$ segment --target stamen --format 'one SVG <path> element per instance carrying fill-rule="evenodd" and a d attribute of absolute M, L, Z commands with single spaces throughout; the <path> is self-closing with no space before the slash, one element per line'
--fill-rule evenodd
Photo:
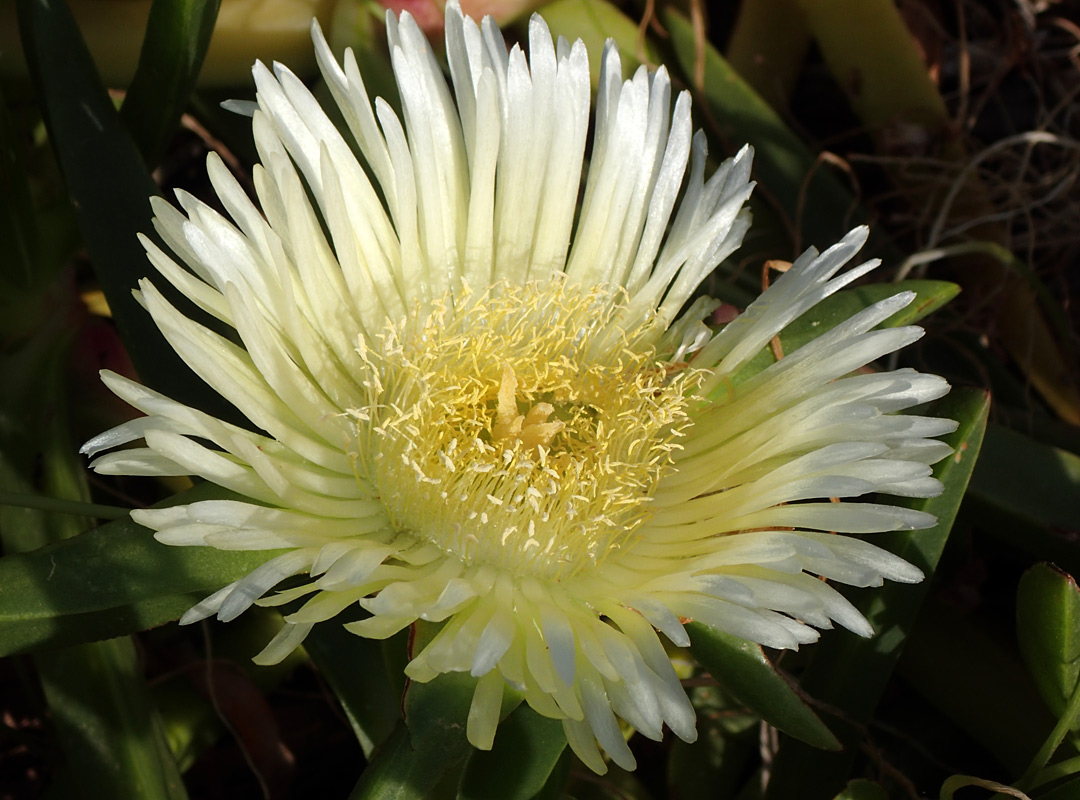
<path fill-rule="evenodd" d="M 672 439 L 690 425 L 685 406 L 703 374 L 658 360 L 650 349 L 635 350 L 636 331 L 624 332 L 614 324 L 626 306 L 608 291 L 571 289 L 557 281 L 518 286 L 513 294 L 497 286 L 481 297 L 447 295 L 424 313 L 417 311 L 381 334 L 383 348 L 363 348 L 363 359 L 374 376 L 357 376 L 370 393 L 362 410 L 352 413 L 357 425 L 358 477 L 377 486 L 395 525 L 469 564 L 484 563 L 506 570 L 558 579 L 596 565 L 628 541 L 647 514 L 651 494 L 671 462 Z"/>

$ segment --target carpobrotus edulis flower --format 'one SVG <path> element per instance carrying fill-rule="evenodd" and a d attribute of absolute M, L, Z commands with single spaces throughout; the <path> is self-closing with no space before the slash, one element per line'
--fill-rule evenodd
<path fill-rule="evenodd" d="M 945 394 L 944 380 L 912 371 L 858 372 L 861 367 L 918 339 L 919 328 L 874 329 L 913 298 L 909 292 L 877 303 L 748 379 L 731 377 L 798 315 L 876 266 L 873 261 L 839 273 L 867 238 L 858 228 L 825 252 L 807 251 L 760 299 L 716 333 L 704 323 L 718 303 L 691 297 L 702 280 L 739 245 L 747 228 L 751 151 L 745 149 L 705 179 L 705 138 L 693 135 L 687 93 L 670 106 L 670 82 L 664 69 L 622 82 L 618 51 L 609 44 L 602 59 L 590 162 L 583 166 L 591 111 L 588 63 L 583 44 L 554 43 L 542 18 L 530 22 L 528 52 L 506 48 L 494 23 L 475 24 L 450 2 L 445 25 L 452 92 L 422 34 L 407 15 L 387 21 L 404 120 L 380 99 L 371 104 L 351 53 L 340 66 L 315 27 L 317 61 L 354 140 L 347 142 L 303 84 L 284 67 L 256 65 L 253 129 L 262 164 L 253 172 L 261 213 L 213 154 L 208 174 L 232 222 L 185 193 L 177 196 L 187 216 L 155 199 L 156 229 L 186 270 L 146 239 L 149 258 L 164 279 L 235 332 L 241 347 L 178 313 L 147 279 L 141 283 L 142 301 L 172 346 L 194 370 L 262 432 L 240 429 L 108 372 L 103 377 L 113 391 L 147 415 L 98 436 L 83 449 L 92 454 L 144 439 L 145 445 L 98 455 L 92 466 L 103 474 L 198 475 L 246 498 L 132 512 L 162 543 L 239 550 L 287 550 L 192 608 L 181 621 L 234 618 L 252 605 L 306 600 L 256 660 L 274 663 L 300 644 L 311 627 L 358 603 L 370 616 L 346 626 L 360 636 L 387 637 L 422 619 L 446 624 L 406 669 L 416 682 L 457 670 L 478 678 L 467 729 L 474 746 L 491 747 L 505 687 L 514 687 L 538 713 L 561 720 L 573 750 L 592 770 L 605 771 L 603 752 L 625 769 L 635 766 L 617 719 L 658 740 L 665 724 L 686 741 L 695 738 L 695 716 L 658 636 L 685 646 L 687 619 L 775 648 L 796 648 L 835 623 L 869 637 L 869 624 L 822 578 L 857 586 L 921 579 L 920 570 L 869 543 L 842 534 L 925 528 L 931 516 L 887 504 L 847 500 L 870 493 L 925 497 L 941 491 L 928 466 L 950 451 L 938 440 L 954 423 L 899 412 Z M 280 580 L 300 575 L 311 579 L 267 597 Z"/>

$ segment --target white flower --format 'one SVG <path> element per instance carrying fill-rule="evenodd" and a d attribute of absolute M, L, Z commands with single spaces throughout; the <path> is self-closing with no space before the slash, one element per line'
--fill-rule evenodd
<path fill-rule="evenodd" d="M 553 42 L 542 18 L 529 24 L 529 59 L 487 20 L 479 27 L 450 2 L 445 26 L 452 93 L 423 35 L 407 14 L 387 24 L 405 120 L 379 99 L 372 108 L 351 52 L 339 67 L 316 26 L 312 28 L 320 68 L 351 133 L 347 141 L 292 72 L 257 64 L 253 129 L 262 164 L 253 171 L 261 214 L 214 154 L 207 160 L 210 177 L 231 222 L 186 193 L 177 194 L 186 216 L 155 199 L 156 229 L 190 272 L 145 238 L 149 259 L 167 281 L 235 332 L 242 347 L 179 314 L 147 279 L 140 298 L 172 346 L 206 382 L 238 408 L 261 433 L 232 426 L 114 374 L 102 376 L 115 393 L 148 415 L 100 435 L 83 448 L 92 454 L 142 439 L 146 445 L 99 455 L 92 466 L 102 474 L 199 475 L 246 498 L 132 512 L 164 544 L 287 551 L 198 604 L 180 620 L 232 619 L 256 602 L 272 605 L 309 597 L 256 660 L 274 663 L 300 644 L 311 627 L 358 603 L 371 615 L 346 627 L 361 636 L 387 637 L 421 619 L 446 624 L 406 670 L 416 682 L 457 670 L 478 678 L 467 730 L 475 747 L 491 747 L 505 686 L 514 687 L 542 715 L 561 719 L 571 747 L 592 770 L 605 771 L 603 752 L 625 769 L 635 767 L 617 718 L 657 740 L 665 724 L 687 742 L 695 738 L 695 716 L 657 634 L 685 646 L 687 619 L 775 648 L 796 648 L 836 623 L 866 637 L 872 630 L 856 610 L 820 577 L 856 586 L 922 579 L 917 568 L 862 540 L 838 534 L 922 528 L 935 521 L 925 514 L 880 503 L 829 502 L 874 493 L 926 497 L 941 491 L 928 466 L 950 451 L 934 438 L 955 429 L 950 421 L 896 413 L 946 393 L 944 380 L 910 371 L 854 374 L 860 367 L 919 338 L 919 328 L 873 329 L 913 298 L 908 292 L 876 304 L 737 386 L 731 378 L 781 330 L 814 304 L 874 268 L 873 261 L 834 277 L 866 240 L 861 228 L 822 254 L 809 250 L 754 304 L 715 336 L 702 322 L 718 303 L 690 299 L 699 283 L 738 246 L 746 230 L 751 152 L 746 148 L 705 180 L 705 137 L 691 134 L 690 99 L 681 93 L 670 114 L 670 82 L 664 69 L 623 82 L 618 52 L 610 43 L 603 55 L 590 162 L 584 169 L 591 89 L 584 45 Z M 309 574 L 303 586 L 265 597 L 282 578 Z"/>

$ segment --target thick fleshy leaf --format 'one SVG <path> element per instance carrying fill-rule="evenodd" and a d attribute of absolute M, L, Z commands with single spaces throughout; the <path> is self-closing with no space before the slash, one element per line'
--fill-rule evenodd
<path fill-rule="evenodd" d="M 1080 775 L 1074 775 L 1072 778 L 1068 779 L 1048 790 L 1039 794 L 1039 800 L 1074 800 L 1080 793 Z"/>
<path fill-rule="evenodd" d="M 698 685 L 687 689 L 697 716 L 697 740 L 689 744 L 676 738 L 670 742 L 670 753 L 666 763 L 668 796 L 677 797 L 681 800 L 713 800 L 718 797 L 735 797 L 759 762 L 761 741 L 761 718 L 745 708 L 741 702 L 718 685 Z"/>
<path fill-rule="evenodd" d="M 1021 579 L 1017 595 L 1017 633 L 1021 652 L 1043 698 L 1057 717 L 1063 713 L 1080 677 L 1080 588 L 1073 577 L 1049 564 L 1038 564 L 1027 571 Z"/>
<path fill-rule="evenodd" d="M 131 798 L 135 800 L 185 800 L 187 796 L 157 713 L 152 704 L 136 647 L 131 639 L 122 637 L 36 655 L 35 663 L 65 757 L 65 767 L 57 777 L 54 796 Z"/>
<path fill-rule="evenodd" d="M 128 797 L 138 800 L 184 800 L 187 796 L 175 762 L 165 741 L 133 641 L 120 638 L 37 654 L 32 661 L 64 759 L 52 779 L 52 793 L 58 797 Z M 5 354 L 1 365 L 9 370 L 17 364 L 27 371 L 8 381 L 0 399 L 0 491 L 24 495 L 43 495 L 76 504 L 90 497 L 85 468 L 70 435 L 65 371 L 72 339 L 55 319 L 46 317 L 37 334 L 16 353 Z M 92 522 L 85 516 L 6 506 L 0 508 L 0 538 L 5 553 L 40 550 L 51 542 L 69 543 Z M 50 564 L 50 572 L 38 575 L 33 587 L 8 586 L 2 578 L 4 597 L 19 603 L 36 590 L 46 594 L 55 591 L 56 564 Z M 6 613 L 13 605 L 0 601 L 0 613 Z M 10 555 L 1 562 L 18 562 L 20 555 Z M 0 632 L 0 644 L 8 645 L 7 636 Z"/>
<path fill-rule="evenodd" d="M 691 651 L 701 664 L 720 685 L 768 722 L 784 732 L 817 748 L 835 750 L 840 748 L 840 743 L 815 713 L 770 662 L 760 646 L 712 629 L 698 623 L 691 623 L 687 628 L 691 638 Z"/>
<path fill-rule="evenodd" d="M 520 705 L 499 727 L 491 751 L 475 751 L 470 758 L 463 775 L 458 795 L 459 800 L 486 800 L 493 797 L 502 800 L 530 800 L 544 789 L 556 768 L 567 745 L 561 722 L 543 717 L 525 705 Z"/>
<path fill-rule="evenodd" d="M 991 424 L 988 428 L 983 450 L 971 482 L 966 509 L 979 529 L 1025 554 L 1030 561 L 1050 561 L 1073 575 L 1080 575 L 1080 551 L 1075 540 L 1075 533 L 1080 530 L 1080 456 L 1066 448 L 1075 446 L 1070 440 L 1076 429 L 1064 425 L 1034 426 L 1033 432 L 1041 441 L 999 424 Z M 1026 413 L 1013 418 L 1027 425 Z"/>
<path fill-rule="evenodd" d="M 113 316 L 139 375 L 147 384 L 176 399 L 227 419 L 237 419 L 235 410 L 197 379 L 168 344 L 131 292 L 151 270 L 136 233 L 152 233 L 150 198 L 158 190 L 100 81 L 91 58 L 64 0 L 18 0 L 20 29 L 30 68 L 45 115 L 50 139 L 60 162 L 86 246 Z"/>
<path fill-rule="evenodd" d="M 136 72 L 128 89 L 121 111 L 121 117 L 146 163 L 152 166 L 159 160 L 174 135 L 179 118 L 187 103 L 207 50 L 221 0 L 153 0 Z"/>
<path fill-rule="evenodd" d="M 0 560 L 0 656 L 97 640 L 150 628 L 175 619 L 205 595 L 239 578 L 273 556 L 275 551 L 225 552 L 202 547 L 180 548 L 163 546 L 154 539 L 151 532 L 126 519 L 84 533 L 71 539 L 27 553 L 8 555 Z M 169 505 L 232 496 L 220 488 L 206 484 L 171 498 Z"/>
<path fill-rule="evenodd" d="M 931 596 L 906 641 L 897 671 L 901 678 L 969 737 L 997 759 L 1010 775 L 1021 774 L 1056 722 L 1043 702 L 1010 637 L 988 630 L 952 605 Z"/>
<path fill-rule="evenodd" d="M 462 673 L 445 673 L 426 683 L 408 682 L 402 704 L 404 717 L 383 744 L 375 750 L 360 780 L 350 796 L 350 800 L 418 800 L 432 796 L 432 791 L 454 770 L 459 770 L 473 749 L 466 737 L 467 721 L 477 679 Z M 409 653 L 417 653 L 441 628 L 441 624 L 415 623 L 410 631 Z M 521 701 L 520 695 L 507 690 L 503 696 L 502 718 L 511 713 Z"/>
<path fill-rule="evenodd" d="M 995 513 L 1045 528 L 1076 531 L 1080 523 L 1080 456 L 1063 449 L 1039 442 L 1016 431 L 999 425 L 992 425 L 988 428 L 984 450 L 972 479 L 971 494 L 994 511 L 987 515 L 990 523 Z"/>
<path fill-rule="evenodd" d="M 466 723 L 475 680 L 466 675 L 447 673 L 426 684 L 410 683 L 405 696 L 406 720 L 400 721 L 389 737 L 374 753 L 360 780 L 350 796 L 350 800 L 421 800 L 428 797 L 450 770 L 461 765 L 472 749 L 466 738 Z"/>
<path fill-rule="evenodd" d="M 544 4 L 542 12 L 554 39 L 562 35 L 569 41 L 580 39 L 584 42 L 589 56 L 590 74 L 594 91 L 598 85 L 601 56 L 606 43 L 610 38 L 618 45 L 624 78 L 629 78 L 641 62 L 642 55 L 652 64 L 658 63 L 659 59 L 648 41 L 639 38 L 638 23 L 627 16 L 618 8 L 605 0 L 556 0 Z M 644 50 L 639 52 L 639 41 Z"/>
<path fill-rule="evenodd" d="M 888 800 L 889 796 L 887 791 L 879 784 L 869 780 L 863 779 L 856 779 L 851 781 L 843 791 L 836 796 L 835 800 Z"/>
<path fill-rule="evenodd" d="M 873 304 L 905 291 L 913 291 L 917 295 L 910 304 L 883 321 L 879 327 L 893 327 L 913 324 L 943 306 L 959 293 L 960 287 L 950 282 L 931 280 L 912 280 L 886 284 L 873 284 L 837 292 L 808 310 L 784 329 L 779 336 L 782 353 L 793 352 Z M 732 378 L 735 384 L 751 377 L 775 362 L 775 355 L 771 347 L 766 347 L 742 367 Z"/>
<path fill-rule="evenodd" d="M 406 632 L 385 641 L 370 640 L 350 633 L 341 626 L 350 619 L 342 616 L 315 627 L 304 641 L 304 648 L 330 686 L 341 703 L 366 757 L 370 758 L 373 752 L 390 737 L 401 718 L 401 703 Z M 402 658 L 394 659 L 390 656 L 394 650 L 400 650 Z"/>
<path fill-rule="evenodd" d="M 21 151 L 21 143 L 16 135 L 15 127 L 2 93 L 0 93 L 0 242 L 4 242 L 5 257 L 0 260 L 0 278 L 6 285 L 25 287 L 30 284 L 36 266 L 36 236 L 37 226 L 32 205 L 27 173 Z"/>
<path fill-rule="evenodd" d="M 933 529 L 873 535 L 874 542 L 921 568 L 927 579 L 917 585 L 889 584 L 872 592 L 857 592 L 853 601 L 875 630 L 875 636 L 869 640 L 841 631 L 826 634 L 816 646 L 801 683 L 807 693 L 844 714 L 829 725 L 845 745 L 844 752 L 829 755 L 818 752 L 795 740 L 784 740 L 774 763 L 766 798 L 833 798 L 843 787 L 858 749 L 859 726 L 869 720 L 896 664 L 907 631 L 911 629 L 930 588 L 930 579 L 941 555 L 979 453 L 989 409 L 989 397 L 982 391 L 954 389 L 950 395 L 932 406 L 931 414 L 958 420 L 958 430 L 943 439 L 955 449 L 954 454 L 935 465 L 935 476 L 944 484 L 944 492 L 936 498 L 907 500 L 904 505 L 936 515 L 938 523 Z"/>

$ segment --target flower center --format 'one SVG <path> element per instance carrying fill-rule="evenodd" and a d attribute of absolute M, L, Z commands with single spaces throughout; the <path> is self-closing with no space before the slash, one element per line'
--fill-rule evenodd
<path fill-rule="evenodd" d="M 484 563 L 518 573 L 562 579 L 596 564 L 632 538 L 660 478 L 670 465 L 674 439 L 688 424 L 687 397 L 701 377 L 691 370 L 670 370 L 649 348 L 633 346 L 638 331 L 624 331 L 614 323 L 624 307 L 610 292 L 574 290 L 554 281 L 512 288 L 497 287 L 479 298 L 463 292 L 437 302 L 433 311 L 387 327 L 376 348 L 362 341 L 359 351 L 369 367 L 367 406 L 354 412 L 358 430 L 357 474 L 376 485 L 394 524 L 469 564 Z"/>

